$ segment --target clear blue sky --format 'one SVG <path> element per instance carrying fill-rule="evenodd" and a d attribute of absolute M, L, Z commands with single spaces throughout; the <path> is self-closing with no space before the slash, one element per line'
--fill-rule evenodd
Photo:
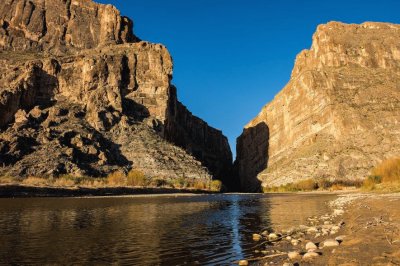
<path fill-rule="evenodd" d="M 178 97 L 193 113 L 206 121 L 212 126 L 222 130 L 229 139 L 233 153 L 235 154 L 236 137 L 241 134 L 243 126 L 256 116 L 264 105 L 273 99 L 274 95 L 280 91 L 289 79 L 296 54 L 310 47 L 312 35 L 318 24 L 334 20 L 350 23 L 360 23 L 366 21 L 375 21 L 400 23 L 400 0 L 332 0 L 328 1 L 318 0 L 284 0 L 280 1 L 258 0 L 98 0 L 97 2 L 114 4 L 124 15 L 133 19 L 135 26 L 134 31 L 141 39 L 166 45 L 174 60 L 174 74 L 173 83 L 178 87 Z"/>

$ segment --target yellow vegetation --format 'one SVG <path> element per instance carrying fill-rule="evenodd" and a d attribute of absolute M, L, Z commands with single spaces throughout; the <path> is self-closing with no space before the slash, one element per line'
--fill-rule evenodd
<path fill-rule="evenodd" d="M 376 189 L 383 190 L 387 191 L 400 190 L 400 158 L 392 158 L 382 162 L 378 165 L 371 171 L 371 175 L 365 180 L 363 184 L 363 188 L 367 190 L 372 190 Z"/>
<path fill-rule="evenodd" d="M 212 180 L 210 183 L 210 190 L 215 191 L 221 191 L 222 186 L 222 182 L 219 180 Z"/>
<path fill-rule="evenodd" d="M 118 186 L 122 186 L 126 185 L 126 178 L 125 174 L 121 171 L 116 171 L 112 173 L 110 173 L 107 177 L 107 181 L 109 185 Z"/>
<path fill-rule="evenodd" d="M 146 177 L 142 171 L 137 169 L 132 169 L 128 174 L 126 178 L 127 180 L 127 185 L 130 186 L 144 186 L 147 184 L 146 179 Z"/>

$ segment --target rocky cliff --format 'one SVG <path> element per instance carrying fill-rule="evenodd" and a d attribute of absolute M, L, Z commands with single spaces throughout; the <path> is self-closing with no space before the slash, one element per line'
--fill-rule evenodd
<path fill-rule="evenodd" d="M 382 159 L 400 155 L 400 25 L 367 22 L 360 25 L 331 22 L 325 25 L 320 25 L 314 35 L 311 49 L 302 51 L 297 57 L 290 81 L 274 99 L 264 107 L 258 116 L 246 125 L 242 135 L 238 138 L 236 167 L 240 177 L 242 187 L 247 190 L 258 190 L 261 182 L 266 186 L 274 186 L 310 178 L 319 178 L 334 179 L 338 178 L 359 179 L 366 177 L 373 166 Z"/>
<path fill-rule="evenodd" d="M 141 41 L 133 34 L 132 21 L 122 16 L 113 6 L 97 4 L 89 0 L 7 0 L 0 8 L 0 174 L 17 176 L 60 175 L 64 174 L 98 176 L 103 176 L 118 169 L 139 168 L 151 177 L 164 178 L 190 177 L 207 179 L 212 177 L 227 180 L 226 171 L 230 169 L 232 157 L 226 137 L 220 131 L 208 126 L 206 122 L 194 116 L 178 101 L 175 87 L 171 84 L 173 65 L 171 57 L 164 46 Z"/>

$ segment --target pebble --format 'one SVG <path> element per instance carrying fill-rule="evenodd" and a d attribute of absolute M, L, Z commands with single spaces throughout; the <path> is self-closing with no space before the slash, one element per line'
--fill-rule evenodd
<path fill-rule="evenodd" d="M 333 215 L 337 216 L 342 215 L 344 214 L 344 210 L 340 209 L 335 209 L 333 213 Z"/>
<path fill-rule="evenodd" d="M 328 239 L 324 241 L 322 245 L 324 248 L 327 247 L 336 247 L 340 245 L 338 241 L 334 239 Z"/>
<path fill-rule="evenodd" d="M 315 227 L 311 227 L 307 229 L 307 233 L 309 234 L 318 232 L 318 229 Z"/>
<path fill-rule="evenodd" d="M 307 251 L 308 250 L 316 250 L 318 248 L 315 243 L 311 242 L 308 242 L 305 247 Z"/>
<path fill-rule="evenodd" d="M 300 257 L 300 253 L 296 251 L 290 251 L 292 252 L 288 252 L 288 258 L 292 260 L 295 260 L 299 258 Z"/>
<path fill-rule="evenodd" d="M 240 260 L 238 264 L 240 266 L 245 266 L 249 265 L 248 261 L 246 260 Z"/>
<path fill-rule="evenodd" d="M 332 226 L 331 230 L 338 231 L 340 230 L 340 227 L 335 225 L 336 226 Z"/>
<path fill-rule="evenodd" d="M 317 233 L 315 236 L 315 238 L 317 238 L 321 236 L 321 233 Z"/>
<path fill-rule="evenodd" d="M 339 242 L 343 242 L 346 237 L 345 235 L 340 235 L 342 236 L 338 236 L 334 239 Z"/>
<path fill-rule="evenodd" d="M 286 262 L 282 265 L 285 266 L 294 266 L 294 264 L 292 263 Z"/>
<path fill-rule="evenodd" d="M 293 239 L 291 240 L 291 244 L 295 246 L 299 244 L 299 240 Z"/>
<path fill-rule="evenodd" d="M 291 236 L 287 236 L 286 239 L 287 240 L 289 241 L 293 239 L 292 238 Z"/>
<path fill-rule="evenodd" d="M 270 233 L 268 236 L 268 239 L 271 241 L 278 239 L 278 235 L 274 233 Z"/>
<path fill-rule="evenodd" d="M 262 237 L 260 234 L 253 234 L 252 237 L 254 241 L 260 241 Z"/>
<path fill-rule="evenodd" d="M 315 252 L 308 252 L 303 255 L 303 260 L 307 260 L 312 259 L 319 256 L 319 254 Z"/>
<path fill-rule="evenodd" d="M 265 230 L 266 231 L 264 231 L 260 234 L 263 236 L 268 236 L 269 234 L 269 232 Z"/>
<path fill-rule="evenodd" d="M 330 221 L 326 221 L 325 220 L 324 225 L 330 225 L 332 223 Z"/>

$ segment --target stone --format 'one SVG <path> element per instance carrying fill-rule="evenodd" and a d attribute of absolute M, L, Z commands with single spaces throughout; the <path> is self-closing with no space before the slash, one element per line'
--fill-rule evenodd
<path fill-rule="evenodd" d="M 319 26 L 314 34 L 311 49 L 303 51 L 297 56 L 290 80 L 282 90 L 272 101 L 262 108 L 259 114 L 245 126 L 243 132 L 237 140 L 237 158 L 235 165 L 243 190 L 254 191 L 262 186 L 271 187 L 297 182 L 304 179 L 336 179 L 357 180 L 368 176 L 371 169 L 383 159 L 400 153 L 400 142 L 397 137 L 400 130 L 398 119 L 400 115 L 400 91 L 398 87 L 400 77 L 396 74 L 400 71 L 399 24 L 368 22 L 360 24 L 346 24 L 338 22 L 330 22 Z"/>
<path fill-rule="evenodd" d="M 246 260 L 240 260 L 238 263 L 239 266 L 245 266 L 249 265 L 249 262 Z"/>
<path fill-rule="evenodd" d="M 287 262 L 283 263 L 283 266 L 294 266 L 294 264 L 292 263 Z"/>
<path fill-rule="evenodd" d="M 253 234 L 252 237 L 253 240 L 256 241 L 260 241 L 262 238 L 263 237 L 259 234 Z"/>
<path fill-rule="evenodd" d="M 340 245 L 340 244 L 337 240 L 333 239 L 328 239 L 324 241 L 323 240 L 322 246 L 323 248 L 336 247 Z"/>
<path fill-rule="evenodd" d="M 318 249 L 317 245 L 316 244 L 312 242 L 310 242 L 306 243 L 306 247 L 305 245 L 306 250 L 314 250 Z"/>
<path fill-rule="evenodd" d="M 297 246 L 300 242 L 300 241 L 296 239 L 292 239 L 291 242 L 291 243 L 293 246 Z"/>
<path fill-rule="evenodd" d="M 311 260 L 315 258 L 320 256 L 319 253 L 315 252 L 308 252 L 303 255 L 303 260 L 308 261 L 306 260 Z"/>
<path fill-rule="evenodd" d="M 301 257 L 299 252 L 297 251 L 290 251 L 292 252 L 288 252 L 288 258 L 292 260 L 296 260 L 300 258 Z"/>
<path fill-rule="evenodd" d="M 271 232 L 268 236 L 268 240 L 271 241 L 277 240 L 279 238 L 278 234 L 272 233 Z"/>
<path fill-rule="evenodd" d="M 228 141 L 221 131 L 210 126 L 206 122 L 192 114 L 179 100 L 176 87 L 172 84 L 173 62 L 171 56 L 165 46 L 142 41 L 133 34 L 133 21 L 120 15 L 119 11 L 111 5 L 98 4 L 90 0 L 78 1 L 52 0 L 14 0 L 0 5 L 0 19 L 5 27 L 0 27 L 0 144 L 12 136 L 25 145 L 16 145 L 16 150 L 4 149 L 0 150 L 0 162 L 4 157 L 6 167 L 0 168 L 0 175 L 9 175 L 22 178 L 28 175 L 40 176 L 48 173 L 73 174 L 79 170 L 82 175 L 103 177 L 117 170 L 128 171 L 133 168 L 140 168 L 149 178 L 172 179 L 184 178 L 207 182 L 212 179 L 220 179 L 226 187 L 233 187 L 237 181 L 231 175 L 232 155 Z M 72 154 L 63 152 L 73 146 L 77 150 Z M 66 166 L 61 170 L 57 168 L 60 162 Z M 47 137 L 50 128 L 53 133 Z M 165 157 L 175 159 L 165 161 Z"/>

